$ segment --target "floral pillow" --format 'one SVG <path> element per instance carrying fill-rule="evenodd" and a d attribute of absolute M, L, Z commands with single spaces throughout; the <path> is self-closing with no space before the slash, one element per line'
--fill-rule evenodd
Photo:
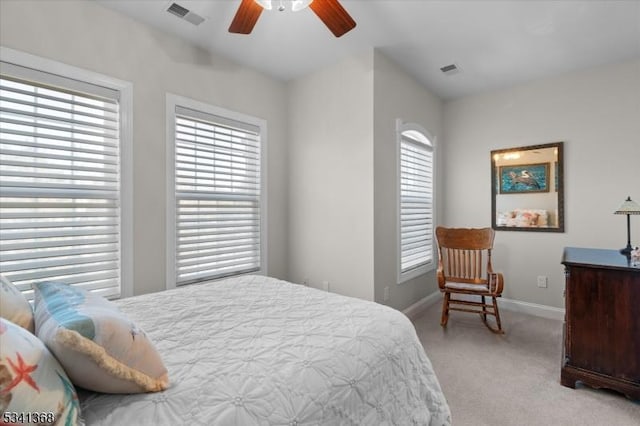
<path fill-rule="evenodd" d="M 31 306 L 27 300 L 19 290 L 4 276 L 0 274 L 0 317 L 4 318 L 26 329 L 34 334 L 34 324 L 33 311 Z"/>
<path fill-rule="evenodd" d="M 496 225 L 500 226 L 517 227 L 544 227 L 548 226 L 548 215 L 547 211 L 538 209 L 515 209 L 511 211 L 501 212 L 497 213 Z"/>
<path fill-rule="evenodd" d="M 515 209 L 514 211 L 516 219 L 520 223 L 516 226 L 539 226 L 537 227 L 547 226 L 547 211 L 538 209 Z"/>
<path fill-rule="evenodd" d="M 35 316 L 37 335 L 47 346 L 63 366 L 74 384 L 93 391 L 109 393 L 135 393 L 161 391 L 168 387 L 168 376 L 167 371 L 155 347 L 143 331 L 138 327 L 112 303 L 99 295 L 60 282 L 42 282 L 34 285 L 35 301 Z"/>
<path fill-rule="evenodd" d="M 24 329 L 9 321 L 0 318 L 0 411 L 2 415 L 0 424 L 49 424 L 72 425 L 82 424 L 76 391 L 62 367 L 38 338 Z"/>

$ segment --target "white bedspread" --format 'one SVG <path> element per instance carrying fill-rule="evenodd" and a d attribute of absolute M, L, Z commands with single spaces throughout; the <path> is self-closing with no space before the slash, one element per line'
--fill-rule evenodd
<path fill-rule="evenodd" d="M 82 412 L 88 425 L 435 425 L 450 424 L 450 411 L 435 374 L 410 322 L 402 313 L 381 305 L 317 290 L 261 276 L 242 276 L 208 284 L 187 286 L 179 289 L 119 300 L 118 304 L 154 341 L 169 371 L 170 388 L 160 393 L 129 395 L 110 395 L 81 392 Z"/>

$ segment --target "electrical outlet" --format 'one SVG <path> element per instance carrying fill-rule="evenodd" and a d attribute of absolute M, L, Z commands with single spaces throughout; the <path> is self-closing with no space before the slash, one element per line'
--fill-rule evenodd
<path fill-rule="evenodd" d="M 330 291 L 329 282 L 329 281 L 324 280 L 326 281 L 322 281 L 322 286 L 323 290 L 328 292 Z"/>
<path fill-rule="evenodd" d="M 537 279 L 537 286 L 540 288 L 547 288 L 548 284 L 548 278 L 545 276 L 538 276 Z"/>
<path fill-rule="evenodd" d="M 390 296 L 389 293 L 390 290 L 388 286 L 387 286 L 384 288 L 383 301 L 388 301 Z"/>

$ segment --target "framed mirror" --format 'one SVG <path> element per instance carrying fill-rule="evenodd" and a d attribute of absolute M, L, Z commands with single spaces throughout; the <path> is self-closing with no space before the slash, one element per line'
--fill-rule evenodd
<path fill-rule="evenodd" d="M 491 151 L 492 201 L 492 226 L 494 230 L 515 231 L 564 232 L 563 142 L 552 143 Z"/>

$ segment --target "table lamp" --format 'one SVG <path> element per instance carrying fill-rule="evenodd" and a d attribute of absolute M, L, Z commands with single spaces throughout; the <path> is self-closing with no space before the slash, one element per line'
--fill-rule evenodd
<path fill-rule="evenodd" d="M 637 203 L 631 200 L 630 195 L 623 203 L 613 214 L 623 214 L 627 215 L 627 246 L 619 251 L 628 257 L 633 249 L 630 242 L 630 215 L 640 215 L 640 205 Z"/>

